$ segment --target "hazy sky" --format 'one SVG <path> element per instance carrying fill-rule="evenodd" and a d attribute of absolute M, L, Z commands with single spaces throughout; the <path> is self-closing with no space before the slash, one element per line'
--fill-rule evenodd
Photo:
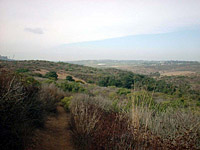
<path fill-rule="evenodd" d="M 200 31 L 200 0 L 0 0 L 0 55 L 7 55 L 11 57 L 15 54 L 15 59 L 42 59 L 61 60 L 96 59 L 137 59 L 137 57 L 129 57 L 140 50 L 141 55 L 139 59 L 165 59 L 166 54 L 167 51 L 172 49 L 171 43 L 167 42 L 163 46 L 170 47 L 170 49 L 162 47 L 156 49 L 156 52 L 160 54 L 155 57 L 147 57 L 144 51 L 153 51 L 154 46 L 150 47 L 141 48 L 133 44 L 127 49 L 121 46 L 120 48 L 116 45 L 112 43 L 112 49 L 101 44 L 98 48 L 85 47 L 83 52 L 81 48 L 76 50 L 76 53 L 67 47 L 60 52 L 61 57 L 59 59 L 59 53 L 55 54 L 60 46 L 60 45 L 79 42 L 102 40 L 110 38 L 122 37 L 130 35 L 148 35 L 163 34 L 175 32 L 196 31 Z M 182 45 L 179 41 L 179 45 L 174 47 L 173 49 L 177 57 L 171 56 L 171 52 L 166 58 L 168 59 L 200 60 L 200 48 L 198 43 L 199 37 L 195 34 L 190 34 L 191 38 L 183 41 L 187 42 L 191 40 L 197 41 L 192 48 Z M 192 51 L 189 58 L 185 55 L 187 51 Z M 115 47 L 118 51 L 119 55 L 113 55 Z M 106 51 L 106 55 L 98 55 Z M 176 34 L 174 37 L 177 41 Z M 141 41 L 140 45 L 144 45 Z"/>

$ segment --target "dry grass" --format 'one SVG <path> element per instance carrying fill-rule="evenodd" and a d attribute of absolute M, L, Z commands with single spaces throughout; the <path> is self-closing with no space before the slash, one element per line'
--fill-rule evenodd
<path fill-rule="evenodd" d="M 71 104 L 70 108 L 71 112 L 71 120 L 70 125 L 75 145 L 80 148 L 80 147 L 83 148 L 89 149 L 88 148 L 90 142 L 90 138 L 93 133 L 96 126 L 96 124 L 99 120 L 99 118 L 100 114 L 96 113 L 99 111 L 95 109 L 89 104 L 91 99 L 90 98 L 89 96 L 82 94 L 76 96 Z"/>

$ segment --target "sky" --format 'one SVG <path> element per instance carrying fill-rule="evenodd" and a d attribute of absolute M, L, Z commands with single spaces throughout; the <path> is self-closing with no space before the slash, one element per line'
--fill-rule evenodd
<path fill-rule="evenodd" d="M 134 59 L 157 60 L 195 60 L 200 61 L 200 9 L 200 0 L 0 0 L 0 55 L 5 55 L 15 59 L 44 59 L 56 61 L 66 61 L 88 59 Z"/>

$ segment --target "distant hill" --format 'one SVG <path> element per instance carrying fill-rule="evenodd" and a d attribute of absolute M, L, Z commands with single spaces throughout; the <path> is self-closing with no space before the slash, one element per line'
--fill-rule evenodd
<path fill-rule="evenodd" d="M 11 61 L 13 59 L 10 59 L 6 56 L 1 56 L 0 54 L 0 60 L 4 60 Z"/>

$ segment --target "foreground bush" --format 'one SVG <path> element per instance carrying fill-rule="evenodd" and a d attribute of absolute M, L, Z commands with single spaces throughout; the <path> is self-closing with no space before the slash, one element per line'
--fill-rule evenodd
<path fill-rule="evenodd" d="M 44 104 L 45 108 L 44 108 L 47 113 L 56 113 L 57 109 L 57 105 L 64 96 L 67 96 L 67 93 L 62 91 L 62 90 L 57 87 L 54 83 L 49 83 L 51 84 L 43 84 L 41 87 L 41 89 L 39 93 L 39 97 Z"/>
<path fill-rule="evenodd" d="M 154 149 L 163 150 L 196 150 L 200 148 L 200 119 L 198 115 L 192 113 L 192 112 L 179 109 L 174 110 L 169 108 L 164 111 L 157 111 L 155 105 L 157 104 L 152 103 L 152 99 L 148 100 L 146 96 L 142 97 L 135 99 L 135 97 L 132 97 L 132 105 L 128 111 L 123 111 L 123 109 L 127 104 L 120 103 L 117 107 L 119 111 L 116 111 L 116 107 L 113 107 L 113 102 L 104 98 L 100 97 L 93 97 L 83 94 L 79 94 L 74 96 L 70 103 L 71 119 L 70 124 L 73 137 L 75 143 L 79 149 L 96 150 L 147 150 L 156 150 Z"/>
<path fill-rule="evenodd" d="M 42 127 L 44 122 L 44 106 L 42 101 L 38 97 L 39 87 L 39 83 L 32 78 L 25 77 L 18 74 L 13 73 L 9 71 L 1 70 L 0 73 L 0 145 L 1 149 L 24 149 L 30 140 L 32 135 L 35 128 Z"/>

